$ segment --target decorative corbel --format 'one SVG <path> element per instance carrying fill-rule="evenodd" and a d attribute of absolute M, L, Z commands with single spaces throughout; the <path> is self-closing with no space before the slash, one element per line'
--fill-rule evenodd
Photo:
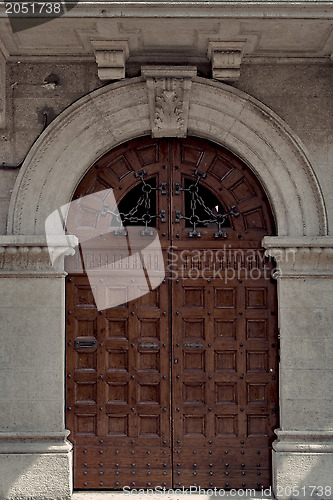
<path fill-rule="evenodd" d="M 197 67 L 167 66 L 146 66 L 141 69 L 142 75 L 146 80 L 148 91 L 149 105 L 152 137 L 176 137 L 183 138 L 187 136 L 187 127 L 189 107 L 189 96 L 193 78 L 197 73 Z"/>
<path fill-rule="evenodd" d="M 119 80 L 125 78 L 125 65 L 129 55 L 129 48 L 127 40 L 91 40 L 94 50 L 96 60 L 98 67 L 98 76 L 101 81 Z"/>
<path fill-rule="evenodd" d="M 236 81 L 240 76 L 240 70 L 245 42 L 246 41 L 210 41 L 208 45 L 208 57 L 211 61 L 212 65 L 212 78 L 222 81 Z"/>

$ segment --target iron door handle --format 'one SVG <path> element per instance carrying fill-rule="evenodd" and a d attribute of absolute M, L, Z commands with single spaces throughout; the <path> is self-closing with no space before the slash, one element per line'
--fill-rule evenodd
<path fill-rule="evenodd" d="M 202 348 L 203 346 L 204 345 L 200 342 L 196 342 L 198 343 L 185 343 L 185 347 L 190 348 Z"/>
<path fill-rule="evenodd" d="M 142 342 L 140 345 L 140 348 L 158 348 L 158 344 L 156 342 L 150 343 L 146 343 Z"/>

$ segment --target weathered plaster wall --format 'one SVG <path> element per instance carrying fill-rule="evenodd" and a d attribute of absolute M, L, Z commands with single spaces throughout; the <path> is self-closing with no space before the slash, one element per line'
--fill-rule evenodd
<path fill-rule="evenodd" d="M 93 63 L 77 63 L 65 64 L 51 63 L 7 63 L 6 80 L 6 97 L 7 101 L 6 114 L 6 125 L 4 129 L 0 129 L 0 164 L 16 165 L 22 162 L 31 146 L 43 129 L 44 123 L 44 112 L 47 113 L 48 123 L 72 103 L 84 95 L 102 85 L 97 76 L 97 66 Z M 0 169 L 0 234 L 5 234 L 9 200 L 19 169 Z M 44 82 L 52 73 L 59 78 L 59 84 L 55 87 Z"/>
<path fill-rule="evenodd" d="M 322 66 L 318 65 L 294 65 L 278 64 L 274 65 L 244 65 L 241 70 L 241 77 L 236 86 L 240 89 L 255 97 L 273 110 L 288 124 L 304 143 L 314 161 L 313 166 L 324 195 L 328 217 L 329 235 L 333 233 L 333 88 L 332 84 L 333 78 L 333 65 Z"/>
<path fill-rule="evenodd" d="M 332 93 L 333 65 L 301 65 L 280 64 L 243 64 L 241 71 L 241 77 L 235 86 L 260 100 L 278 114 L 298 135 L 309 151 L 313 159 L 313 165 L 324 195 L 329 221 L 329 232 L 333 231 L 333 105 Z M 7 107 L 6 128 L 0 131 L 0 163 L 16 164 L 22 161 L 33 143 L 43 129 L 44 112 L 46 112 L 49 122 L 71 104 L 84 95 L 101 86 L 97 73 L 97 66 L 94 62 L 68 63 L 8 63 L 7 72 Z M 7 214 L 11 190 L 15 182 L 18 170 L 0 170 L 0 235 L 5 233 Z M 44 82 L 50 74 L 55 74 L 60 82 L 55 86 Z"/>

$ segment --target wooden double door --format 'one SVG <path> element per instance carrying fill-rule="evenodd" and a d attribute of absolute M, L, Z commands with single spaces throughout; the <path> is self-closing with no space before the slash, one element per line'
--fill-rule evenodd
<path fill-rule="evenodd" d="M 66 423 L 74 449 L 74 487 L 78 489 L 106 489 L 170 487 L 179 488 L 195 485 L 202 488 L 261 488 L 271 485 L 271 445 L 278 420 L 276 288 L 271 276 L 272 264 L 264 259 L 260 241 L 265 234 L 274 234 L 274 224 L 265 192 L 248 167 L 235 156 L 221 148 L 199 139 L 170 140 L 141 138 L 122 145 L 102 157 L 85 176 L 78 187 L 74 199 L 112 187 L 126 225 L 139 224 L 157 227 L 164 258 L 165 278 L 158 288 L 142 290 L 137 299 L 98 312 L 87 275 L 79 272 L 78 259 L 84 258 L 85 264 L 102 258 L 100 254 L 78 255 L 67 258 L 66 299 Z M 117 282 L 117 294 L 126 293 L 127 283 Z M 85 220 L 85 225 L 95 227 L 97 214 Z M 162 266 L 151 258 L 150 266 Z"/>

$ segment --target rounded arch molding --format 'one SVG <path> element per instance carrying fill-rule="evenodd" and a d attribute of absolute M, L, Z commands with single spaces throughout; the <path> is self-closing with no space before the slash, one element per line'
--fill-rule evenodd
<path fill-rule="evenodd" d="M 98 158 L 114 147 L 133 138 L 151 134 L 147 84 L 141 77 L 108 85 L 89 94 L 70 106 L 55 119 L 31 148 L 19 173 L 11 199 L 8 222 L 8 234 L 43 235 L 46 218 L 52 211 L 69 202 L 79 181 Z M 268 108 L 252 97 L 230 86 L 196 77 L 192 82 L 189 101 L 188 135 L 205 138 L 226 148 L 238 156 L 250 167 L 260 180 L 270 200 L 275 217 L 279 236 L 313 236 L 326 235 L 326 216 L 321 192 L 304 147 L 284 122 Z"/>

